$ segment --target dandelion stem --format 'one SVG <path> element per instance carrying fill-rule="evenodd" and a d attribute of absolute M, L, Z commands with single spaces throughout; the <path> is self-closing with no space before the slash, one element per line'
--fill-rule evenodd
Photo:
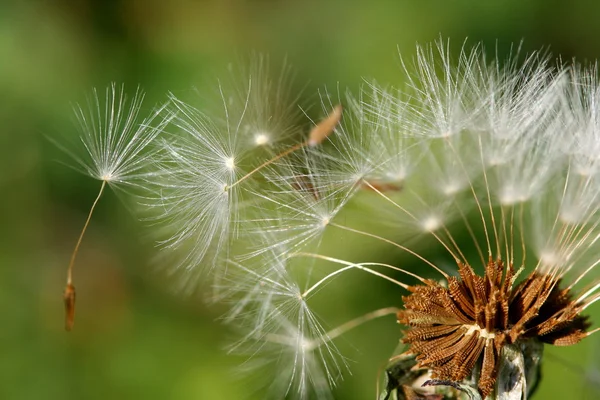
<path fill-rule="evenodd" d="M 74 322 L 75 302 L 75 289 L 72 283 L 72 273 L 76 257 L 84 235 L 86 231 L 92 216 L 94 210 L 104 190 L 107 181 L 103 179 L 101 187 L 97 196 L 93 203 L 83 228 L 81 232 L 71 257 L 67 272 L 67 282 L 63 297 L 64 297 L 66 314 L 65 327 L 67 331 L 71 331 Z"/>

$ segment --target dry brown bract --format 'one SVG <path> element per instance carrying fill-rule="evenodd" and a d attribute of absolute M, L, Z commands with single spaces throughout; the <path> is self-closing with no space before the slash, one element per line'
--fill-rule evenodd
<path fill-rule="evenodd" d="M 517 286 L 513 286 L 514 271 L 511 264 L 506 269 L 502 260 L 493 261 L 491 258 L 486 267 L 484 276 L 478 276 L 469 265 L 458 263 L 460 277 L 449 277 L 447 288 L 430 279 L 426 285 L 410 286 L 411 295 L 403 297 L 405 309 L 398 313 L 399 322 L 408 326 L 402 342 L 410 344 L 409 353 L 417 355 L 418 367 L 431 369 L 435 378 L 459 382 L 470 376 L 474 366 L 482 358 L 481 374 L 478 383 L 479 390 L 484 398 L 492 392 L 497 378 L 498 359 L 503 345 L 515 343 L 522 339 L 536 338 L 542 342 L 557 345 L 573 345 L 585 337 L 589 324 L 586 317 L 579 315 L 582 305 L 573 301 L 568 290 L 559 289 L 560 279 L 553 274 L 532 273 Z"/>

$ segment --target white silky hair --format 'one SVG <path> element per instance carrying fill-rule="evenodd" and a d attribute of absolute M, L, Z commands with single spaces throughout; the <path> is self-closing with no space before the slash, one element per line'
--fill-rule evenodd
<path fill-rule="evenodd" d="M 77 139 L 67 138 L 50 138 L 57 146 L 67 153 L 75 163 L 72 167 L 91 177 L 105 182 L 114 187 L 143 186 L 148 176 L 154 173 L 152 166 L 158 150 L 155 145 L 159 136 L 168 122 L 159 118 L 163 108 L 158 107 L 146 117 L 141 113 L 145 95 L 143 91 L 138 87 L 131 98 L 127 95 L 124 84 L 120 85 L 113 83 L 103 93 L 94 88 L 86 104 L 76 104 L 74 108 L 78 133 Z"/>

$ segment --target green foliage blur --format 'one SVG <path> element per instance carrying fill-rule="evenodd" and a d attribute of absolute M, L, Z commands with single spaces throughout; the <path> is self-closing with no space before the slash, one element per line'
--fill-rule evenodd
<path fill-rule="evenodd" d="M 491 51 L 497 44 L 500 54 L 508 53 L 511 44 L 524 40 L 525 50 L 546 48 L 565 59 L 600 59 L 600 3 L 547 0 L 362 1 L 220 0 L 116 0 L 44 1 L 0 1 L 0 399 L 261 399 L 261 395 L 238 380 L 233 368 L 243 360 L 227 356 L 223 350 L 230 333 L 216 321 L 224 307 L 204 305 L 200 298 L 181 298 L 171 292 L 167 276 L 149 267 L 155 249 L 144 237 L 148 234 L 128 209 L 127 203 L 110 191 L 102 199 L 84 240 L 75 271 L 78 293 L 77 316 L 73 333 L 64 332 L 62 293 L 69 256 L 100 183 L 60 164 L 71 161 L 44 137 L 76 133 L 71 110 L 72 102 L 83 102 L 93 86 L 102 89 L 112 81 L 123 82 L 132 92 L 138 84 L 147 92 L 146 108 L 164 100 L 166 91 L 187 92 L 192 86 L 205 87 L 228 63 L 255 50 L 269 54 L 274 61 L 286 57 L 298 71 L 298 83 L 308 82 L 304 96 L 316 103 L 316 88 L 357 87 L 363 76 L 397 84 L 401 78 L 397 51 L 410 58 L 416 42 L 427 43 L 441 36 L 451 38 L 457 51 L 466 37 L 472 43 L 483 41 Z M 352 375 L 342 382 L 336 392 L 339 399 L 374 399 L 376 374 L 397 345 L 400 328 L 391 317 L 360 327 L 346 336 L 340 345 L 351 360 Z M 600 334 L 573 348 L 548 349 L 538 399 L 599 398 L 600 374 Z M 350 279 L 344 293 L 333 290 L 328 300 L 346 320 L 382 306 L 399 304 L 401 294 L 383 283 Z M 348 243 L 334 239 L 328 244 L 344 249 Z M 374 251 L 366 244 L 354 251 Z"/>

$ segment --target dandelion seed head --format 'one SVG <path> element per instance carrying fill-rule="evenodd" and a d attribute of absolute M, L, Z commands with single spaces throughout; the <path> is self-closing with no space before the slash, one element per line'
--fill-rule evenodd
<path fill-rule="evenodd" d="M 113 175 L 111 173 L 107 173 L 101 176 L 101 180 L 106 181 L 111 181 L 113 179 Z"/>
<path fill-rule="evenodd" d="M 541 265 L 540 268 L 543 270 L 551 270 L 551 269 L 564 264 L 564 259 L 558 254 L 554 250 L 548 249 L 550 250 L 542 251 L 539 255 L 539 261 Z"/>
<path fill-rule="evenodd" d="M 127 95 L 124 85 L 118 86 L 114 83 L 106 89 L 103 98 L 95 88 L 92 95 L 88 97 L 87 106 L 79 105 L 74 108 L 79 130 L 78 142 L 67 141 L 66 145 L 51 138 L 59 147 L 72 157 L 77 167 L 91 177 L 104 181 L 116 187 L 129 186 L 141 187 L 149 174 L 158 150 L 154 145 L 157 138 L 163 130 L 166 122 L 159 119 L 162 108 L 153 111 L 148 117 L 142 118 L 140 112 L 145 94 L 138 88 L 130 99 Z"/>
<path fill-rule="evenodd" d="M 408 174 L 408 172 L 404 169 L 399 169 L 401 170 L 393 171 L 389 171 L 385 174 L 386 178 L 392 181 L 398 182 L 402 182 L 407 178 Z"/>
<path fill-rule="evenodd" d="M 525 201 L 529 198 L 527 192 L 509 184 L 500 189 L 500 194 L 499 196 L 501 204 L 508 206 L 520 203 Z"/>
<path fill-rule="evenodd" d="M 498 155 L 493 155 L 489 157 L 488 158 L 488 165 L 492 167 L 504 165 L 506 162 L 507 161 L 500 156 Z"/>
<path fill-rule="evenodd" d="M 422 225 L 424 231 L 429 232 L 433 232 L 437 230 L 442 226 L 442 222 L 438 217 L 434 216 L 430 216 L 423 220 Z"/>
<path fill-rule="evenodd" d="M 236 167 L 235 162 L 235 158 L 233 157 L 229 157 L 225 159 L 225 167 L 229 170 L 233 171 L 235 168 Z"/>
<path fill-rule="evenodd" d="M 566 205 L 561 208 L 559 214 L 560 220 L 565 223 L 570 224 L 576 224 L 580 221 L 586 216 L 583 210 L 579 207 L 575 205 L 570 206 Z"/>
<path fill-rule="evenodd" d="M 270 137 L 268 133 L 263 132 L 259 132 L 254 135 L 254 143 L 258 146 L 264 146 L 270 143 Z"/>
<path fill-rule="evenodd" d="M 245 59 L 241 59 L 229 69 L 230 75 L 219 81 L 220 85 L 219 96 L 227 97 L 228 118 L 236 124 L 229 126 L 235 129 L 241 144 L 250 150 L 267 146 L 271 147 L 291 138 L 298 133 L 298 127 L 302 120 L 301 107 L 301 91 L 297 90 L 294 84 L 295 78 L 295 72 L 287 61 L 274 62 L 265 54 L 255 53 Z"/>
<path fill-rule="evenodd" d="M 462 185 L 458 182 L 454 181 L 455 182 L 449 182 L 442 186 L 442 192 L 446 195 L 450 196 L 454 195 L 459 192 L 463 189 Z"/>

